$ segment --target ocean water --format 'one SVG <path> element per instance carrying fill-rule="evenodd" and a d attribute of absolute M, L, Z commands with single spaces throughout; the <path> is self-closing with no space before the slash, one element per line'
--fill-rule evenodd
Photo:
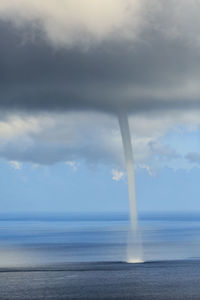
<path fill-rule="evenodd" d="M 13 267 L 45 265 L 46 264 L 90 262 L 121 262 L 126 261 L 126 247 L 129 224 L 128 216 L 125 214 L 87 214 L 89 215 L 63 214 L 39 214 L 35 215 L 0 215 L 0 267 Z M 139 221 L 141 238 L 143 246 L 143 261 L 160 261 L 184 259 L 191 260 L 200 258 L 200 215 L 196 214 L 146 214 L 140 216 Z"/>

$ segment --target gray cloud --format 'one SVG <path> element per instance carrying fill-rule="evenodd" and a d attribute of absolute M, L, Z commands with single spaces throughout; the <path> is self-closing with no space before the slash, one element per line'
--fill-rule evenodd
<path fill-rule="evenodd" d="M 124 168 L 123 152 L 119 127 L 116 118 L 109 115 L 91 112 L 65 113 L 46 113 L 30 115 L 24 114 L 11 114 L 0 121 L 0 157 L 9 161 L 28 162 L 47 165 L 60 162 L 73 161 L 83 161 L 92 167 L 98 164 L 110 165 L 113 168 Z M 178 112 L 171 115 L 165 113 L 160 116 L 153 114 L 132 116 L 130 119 L 132 143 L 133 143 L 135 161 L 137 166 L 149 168 L 150 166 L 152 172 L 166 166 L 169 167 L 184 167 L 185 161 L 181 154 L 177 153 L 173 144 L 163 138 L 170 129 L 186 123 L 193 127 L 187 129 L 191 130 L 200 124 L 199 113 L 191 112 L 184 115 Z"/>
<path fill-rule="evenodd" d="M 115 165 L 122 164 L 122 147 L 119 133 L 117 130 L 117 121 L 113 118 L 103 116 L 101 114 L 69 113 L 62 114 L 46 114 L 29 116 L 25 115 L 12 115 L 6 120 L 0 122 L 0 157 L 10 161 L 29 162 L 48 165 L 64 161 L 84 160 L 89 165 L 93 165 L 101 163 Z"/>
<path fill-rule="evenodd" d="M 13 0 L 10 2 L 2 0 L 0 4 L 0 15 L 3 20 L 10 20 L 17 28 L 22 27 L 28 23 L 32 23 L 36 29 L 37 28 L 44 33 L 49 43 L 61 47 L 59 46 L 69 47 L 73 45 L 81 45 L 85 47 L 112 38 L 112 35 L 125 36 L 131 29 L 131 38 L 136 37 L 139 25 L 141 26 L 144 12 L 149 5 L 147 0 L 92 0 L 76 0 L 76 3 L 72 0 L 63 0 L 58 2 L 55 0 L 44 1 L 38 0 L 33 1 L 31 0 Z M 151 0 L 152 4 L 158 0 Z"/>
<path fill-rule="evenodd" d="M 196 164 L 200 164 L 200 153 L 195 152 L 191 152 L 189 153 L 184 157 L 191 163 Z"/>
<path fill-rule="evenodd" d="M 97 42 L 94 37 L 95 31 L 91 34 L 95 43 L 89 43 L 88 47 L 83 47 L 81 43 L 70 41 L 70 45 L 59 41 L 55 43 L 58 34 L 56 30 L 53 45 L 49 39 L 49 35 L 38 25 L 33 27 L 33 18 L 25 18 L 17 14 L 22 1 L 15 1 L 15 11 L 8 7 L 6 11 L 0 11 L 0 36 L 2 41 L 0 49 L 0 109 L 35 110 L 62 110 L 87 109 L 114 112 L 122 109 L 132 112 L 141 112 L 158 109 L 185 108 L 199 108 L 199 100 L 200 54 L 197 37 L 199 21 L 196 14 L 199 9 L 199 3 L 192 1 L 192 5 L 188 6 L 185 1 L 181 1 L 181 5 L 171 0 L 164 6 L 164 1 L 151 1 L 152 7 L 140 16 L 140 29 L 136 39 L 130 38 L 131 34 L 135 37 L 135 29 L 131 27 L 125 31 L 117 37 L 112 30 Z M 16 20 L 20 19 L 20 25 L 16 26 Z M 11 19 L 14 13 L 16 13 L 13 23 Z M 181 9 L 178 15 L 176 6 Z M 190 32 L 195 29 L 196 35 Z M 190 20 L 194 20 L 191 28 Z M 67 30 L 66 39 L 70 35 Z M 73 30 L 69 32 L 75 34 Z M 59 23 L 59 17 L 56 22 Z"/>
<path fill-rule="evenodd" d="M 168 145 L 164 145 L 161 143 L 159 143 L 154 141 L 149 143 L 149 147 L 153 154 L 157 157 L 163 159 L 163 158 L 168 160 L 180 158 L 180 156 L 175 150 L 170 148 Z"/>

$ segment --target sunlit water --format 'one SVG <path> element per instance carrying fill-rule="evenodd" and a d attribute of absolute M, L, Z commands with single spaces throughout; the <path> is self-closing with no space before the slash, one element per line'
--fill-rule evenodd
<path fill-rule="evenodd" d="M 35 216 L 0 216 L 0 267 L 28 265 L 67 262 L 108 261 L 126 261 L 126 248 L 129 225 L 128 217 L 125 215 L 116 215 L 112 214 L 108 215 L 47 215 Z M 191 259 L 200 257 L 200 215 L 186 215 L 174 214 L 172 215 L 142 215 L 139 219 L 141 239 L 143 244 L 143 255 L 144 261 L 151 261 L 181 259 Z"/>

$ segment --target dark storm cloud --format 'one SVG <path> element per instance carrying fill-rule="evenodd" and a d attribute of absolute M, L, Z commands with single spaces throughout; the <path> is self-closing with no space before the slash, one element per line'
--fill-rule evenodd
<path fill-rule="evenodd" d="M 87 109 L 113 112 L 123 109 L 130 112 L 147 111 L 153 109 L 172 108 L 183 107 L 188 108 L 199 107 L 200 102 L 199 98 L 200 94 L 198 83 L 200 76 L 200 52 L 198 47 L 190 44 L 187 39 L 167 37 L 163 32 L 154 28 L 143 29 L 139 39 L 133 40 L 113 39 L 104 41 L 96 45 L 83 49 L 79 46 L 63 47 L 54 48 L 40 31 L 35 32 L 30 24 L 17 30 L 10 22 L 0 21 L 0 36 L 1 40 L 0 53 L 0 108 L 7 110 L 54 110 Z"/>

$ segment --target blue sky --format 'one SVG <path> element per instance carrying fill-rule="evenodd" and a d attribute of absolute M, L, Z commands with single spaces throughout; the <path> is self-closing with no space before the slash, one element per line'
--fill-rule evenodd
<path fill-rule="evenodd" d="M 77 170 L 75 171 L 69 166 L 63 163 L 56 164 L 52 166 L 41 166 L 35 167 L 31 164 L 24 164 L 20 169 L 16 170 L 7 162 L 1 161 L 0 167 L 1 173 L 1 180 L 0 184 L 1 194 L 0 198 L 1 204 L 1 212 L 67 212 L 128 212 L 128 195 L 127 190 L 128 188 L 125 176 L 121 181 L 113 181 L 110 168 L 100 166 L 91 169 L 85 164 L 80 162 Z M 169 211 L 173 212 L 180 211 L 200 211 L 200 191 L 199 186 L 200 168 L 194 168 L 188 171 L 183 169 L 175 171 L 169 168 L 164 168 L 157 174 L 151 177 L 145 169 L 136 169 L 136 183 L 138 207 L 139 212 Z"/>

